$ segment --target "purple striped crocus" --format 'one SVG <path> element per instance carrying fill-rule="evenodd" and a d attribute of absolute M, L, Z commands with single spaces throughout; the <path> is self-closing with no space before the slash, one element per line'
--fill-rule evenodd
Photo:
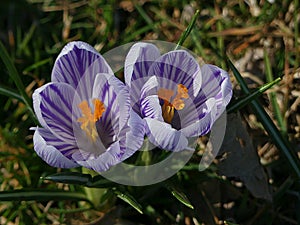
<path fill-rule="evenodd" d="M 89 45 L 83 42 L 71 42 L 64 47 L 55 62 L 52 73 L 51 82 L 37 89 L 33 95 L 34 110 L 42 127 L 36 127 L 33 139 L 35 152 L 51 166 L 63 168 L 69 168 L 81 166 L 100 172 L 108 170 L 112 166 L 121 162 L 130 156 L 141 147 L 144 139 L 144 128 L 141 124 L 138 117 L 131 109 L 128 88 L 119 80 L 115 77 L 113 72 L 103 57 L 93 48 Z"/>
<path fill-rule="evenodd" d="M 208 133 L 217 119 L 224 111 L 232 96 L 232 88 L 228 74 L 223 70 L 215 66 L 206 64 L 200 67 L 196 60 L 186 50 L 174 50 L 161 55 L 158 49 L 155 45 L 148 43 L 138 43 L 132 46 L 126 57 L 125 64 L 125 83 L 130 87 L 131 105 L 134 110 L 145 122 L 146 132 L 150 142 L 163 149 L 174 151 L 180 151 L 188 148 L 188 138 L 200 136 Z"/>

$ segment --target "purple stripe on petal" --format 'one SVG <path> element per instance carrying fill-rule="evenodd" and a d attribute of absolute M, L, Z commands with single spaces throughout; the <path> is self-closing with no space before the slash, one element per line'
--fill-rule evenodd
<path fill-rule="evenodd" d="M 157 95 L 150 95 L 152 96 L 147 96 L 147 97 L 141 100 L 141 113 L 142 117 L 153 118 L 163 121 L 162 114 L 161 106 Z"/>
<path fill-rule="evenodd" d="M 42 128 L 37 128 L 35 131 L 33 139 L 34 145 L 34 149 L 39 156 L 46 162 L 50 165 L 55 167 L 64 168 L 69 168 L 78 167 L 79 165 L 68 157 L 64 156 L 64 154 L 68 154 L 68 152 L 72 151 L 76 151 L 76 146 L 71 145 L 67 146 L 66 143 L 65 143 L 58 139 L 57 138 L 55 142 L 55 138 L 53 134 L 47 130 Z M 47 143 L 47 138 L 51 139 L 51 143 Z M 63 155 L 61 151 L 61 150 L 65 151 Z M 57 148 L 59 147 L 64 147 L 61 149 Z M 65 150 L 68 148 L 68 151 Z"/>
<path fill-rule="evenodd" d="M 209 97 L 214 97 L 220 92 L 222 83 L 226 83 L 230 86 L 229 91 L 230 93 L 231 88 L 231 84 L 229 80 L 229 75 L 223 70 L 215 66 L 206 64 L 201 67 L 202 75 L 202 90 L 201 90 L 204 94 L 205 95 Z"/>
<path fill-rule="evenodd" d="M 89 83 L 92 79 L 93 80 L 97 73 L 108 73 L 114 75 L 111 69 L 103 57 L 92 47 L 86 43 L 78 41 L 79 42 L 71 42 L 67 44 L 59 55 L 54 65 L 52 73 L 52 81 L 57 82 L 62 82 L 70 84 L 73 88 L 77 88 L 78 84 L 81 80 L 83 76 L 91 76 L 88 78 L 83 78 L 86 79 L 85 83 Z M 90 90 L 89 88 L 85 90 Z M 85 92 L 85 97 L 87 94 Z"/>
<path fill-rule="evenodd" d="M 214 65 L 205 64 L 207 65 L 202 66 L 201 70 L 202 80 L 202 84 L 201 89 L 198 94 L 194 100 L 195 105 L 198 109 L 205 103 L 206 99 L 213 98 L 216 100 L 217 110 L 216 115 L 219 116 L 224 111 L 232 96 L 232 87 L 230 82 L 228 73 Z"/>
<path fill-rule="evenodd" d="M 149 70 L 148 75 L 153 75 L 166 78 L 167 79 L 178 84 L 183 84 L 189 89 L 192 84 L 193 78 L 194 80 L 194 75 L 200 68 L 197 62 L 187 51 L 181 50 L 175 50 L 177 51 L 172 51 L 165 54 L 155 61 L 151 66 Z M 167 88 L 169 87 L 164 87 Z"/>
<path fill-rule="evenodd" d="M 103 125 L 102 121 L 100 121 L 96 123 L 97 131 L 102 142 L 105 148 L 108 148 L 112 143 L 116 141 L 117 136 L 116 132 L 113 128 L 113 125 L 110 124 L 111 121 L 106 122 L 106 123 L 107 124 Z"/>
<path fill-rule="evenodd" d="M 129 130 L 128 132 L 122 130 L 121 133 L 125 134 L 125 142 L 121 141 L 120 140 L 121 149 L 125 144 L 125 151 L 121 159 L 124 160 L 131 156 L 133 153 L 140 149 L 143 143 L 145 134 L 145 121 L 141 119 L 139 115 L 137 114 L 132 110 L 130 113 L 130 118 L 128 123 L 129 127 L 128 126 Z"/>
<path fill-rule="evenodd" d="M 142 99 L 148 96 L 153 95 L 157 95 L 158 91 L 159 84 L 156 77 L 154 76 L 153 76 L 149 78 L 146 83 L 142 86 L 141 91 L 141 93 L 140 98 Z"/>
<path fill-rule="evenodd" d="M 136 44 L 132 46 L 126 57 L 125 62 L 124 74 L 125 76 L 125 82 L 129 87 L 131 86 L 131 82 L 135 80 L 146 76 L 148 73 L 149 68 L 153 61 L 154 62 L 160 55 L 160 53 L 156 46 L 152 44 L 148 43 L 142 43 L 142 42 Z"/>
<path fill-rule="evenodd" d="M 49 129 L 54 134 L 58 137 L 65 140 L 69 142 L 74 140 L 73 132 L 72 115 L 72 106 L 73 100 L 75 93 L 74 89 L 70 86 L 66 84 L 62 83 L 51 83 L 36 90 L 33 95 L 34 103 L 34 109 L 37 115 L 39 120 L 44 127 Z"/>
<path fill-rule="evenodd" d="M 118 125 L 120 112 L 120 108 L 119 103 L 116 99 L 117 99 L 117 95 L 114 90 L 114 87 L 111 85 L 109 85 L 108 77 L 104 74 L 98 74 L 95 81 L 93 89 L 93 98 L 96 98 L 100 100 L 105 106 L 105 110 L 100 119 L 101 126 L 105 128 L 106 129 L 113 129 L 114 133 L 118 133 L 119 128 Z"/>
<path fill-rule="evenodd" d="M 114 142 L 107 150 L 107 151 L 100 155 L 90 155 L 90 157 L 85 159 L 84 161 L 78 161 L 78 164 L 87 168 L 89 168 L 98 172 L 102 172 L 107 170 L 111 167 L 121 162 L 122 161 L 119 155 L 120 155 L 121 149 L 119 143 L 120 142 Z"/>
<path fill-rule="evenodd" d="M 197 108 L 198 112 L 197 117 L 198 115 L 198 119 L 193 121 L 195 122 L 188 124 L 184 124 L 187 125 L 180 130 L 184 133 L 185 137 L 191 137 L 200 136 L 205 134 L 210 131 L 211 128 L 216 119 L 217 111 L 217 107 L 215 99 L 211 98 L 206 101 L 201 107 L 202 108 Z"/>
<path fill-rule="evenodd" d="M 188 141 L 182 132 L 177 130 L 173 128 L 168 124 L 164 122 L 161 122 L 155 119 L 148 118 L 144 118 L 147 124 L 147 135 L 150 141 L 150 142 L 163 149 L 173 151 L 179 151 L 183 150 L 188 149 Z"/>

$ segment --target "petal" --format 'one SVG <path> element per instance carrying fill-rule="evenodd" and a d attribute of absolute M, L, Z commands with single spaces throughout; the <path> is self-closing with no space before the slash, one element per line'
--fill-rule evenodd
<path fill-rule="evenodd" d="M 143 118 L 147 117 L 148 118 L 159 119 L 157 120 L 163 121 L 161 106 L 160 107 L 159 99 L 157 95 L 150 95 L 152 96 L 147 96 L 147 97 L 141 100 L 141 114 Z"/>
<path fill-rule="evenodd" d="M 201 69 L 202 76 L 202 80 L 201 89 L 196 97 L 195 96 L 194 103 L 196 108 L 201 108 L 201 105 L 204 104 L 207 99 L 211 98 L 215 98 L 216 102 L 217 109 L 216 114 L 216 118 L 222 114 L 230 100 L 232 96 L 232 88 L 229 76 L 227 72 L 213 65 L 205 64 Z"/>
<path fill-rule="evenodd" d="M 121 159 L 124 160 L 131 156 L 135 152 L 140 149 L 143 144 L 146 130 L 146 125 L 144 120 L 140 118 L 138 114 L 136 114 L 132 109 L 130 113 L 130 118 L 128 123 L 129 125 L 129 130 L 126 134 L 126 143 L 125 141 L 126 150 L 123 155 Z"/>
<path fill-rule="evenodd" d="M 57 167 L 60 168 L 69 168 L 78 167 L 79 165 L 72 160 L 70 158 L 73 152 L 78 150 L 76 146 L 66 143 L 55 137 L 49 130 L 42 128 L 37 128 L 35 131 L 33 138 L 34 145 L 34 149 L 39 156 L 40 157 L 47 163 L 51 166 Z"/>
<path fill-rule="evenodd" d="M 93 47 L 86 43 L 79 41 L 75 42 L 71 42 L 66 45 L 61 52 L 55 62 L 52 73 L 52 82 L 61 82 L 70 84 L 75 90 L 80 82 L 82 82 L 84 88 L 79 90 L 78 92 L 80 95 L 89 96 L 89 94 L 84 92 L 91 91 L 95 77 L 97 73 L 108 73 L 114 75 L 111 69 L 105 60 Z M 79 92 L 82 91 L 83 93 Z"/>
<path fill-rule="evenodd" d="M 170 126 L 170 125 L 164 122 L 159 121 L 155 119 L 148 118 L 144 118 L 147 124 L 147 135 L 151 143 L 152 143 L 160 148 L 167 150 L 174 151 L 179 151 L 183 150 L 188 149 L 188 141 L 187 139 L 181 131 L 178 131 Z"/>
<path fill-rule="evenodd" d="M 114 76 L 110 76 L 109 74 L 98 74 L 95 80 L 93 91 L 93 98 L 97 98 L 105 104 L 106 109 L 101 120 L 104 122 L 110 120 L 114 123 L 119 123 L 114 125 L 114 129 L 117 129 L 116 125 L 120 130 L 128 122 L 130 107 L 130 100 L 129 93 L 127 88 L 119 79 Z"/>
<path fill-rule="evenodd" d="M 126 85 L 130 87 L 131 105 L 135 110 L 138 114 L 139 103 L 141 88 L 144 84 L 149 78 L 147 75 L 150 66 L 160 55 L 159 51 L 155 45 L 148 43 L 141 43 L 136 44 L 132 46 L 127 55 L 125 61 L 125 66 L 124 71 L 125 81 Z"/>
<path fill-rule="evenodd" d="M 157 95 L 158 91 L 159 84 L 157 78 L 155 76 L 151 76 L 153 77 L 150 77 L 142 87 L 140 87 L 141 91 L 140 98 L 142 99 L 150 95 Z"/>
<path fill-rule="evenodd" d="M 181 129 L 181 130 L 183 134 L 187 137 L 192 137 L 204 135 L 210 131 L 213 124 L 217 118 L 217 107 L 216 100 L 213 98 L 209 98 L 202 106 L 201 104 L 201 108 L 198 108 L 197 119 L 195 119 L 191 122 L 183 121 L 183 124 L 186 126 Z M 186 115 L 186 118 L 189 118 L 189 115 Z"/>
<path fill-rule="evenodd" d="M 192 98 L 188 98 L 184 100 L 185 105 L 183 109 L 181 110 L 175 110 L 173 119 L 171 124 L 173 128 L 179 130 L 190 125 L 194 123 L 202 117 L 202 108 L 197 109 L 194 104 Z"/>
<path fill-rule="evenodd" d="M 50 83 L 35 90 L 33 94 L 33 104 L 35 112 L 39 121 L 43 127 L 49 129 L 54 135 L 62 140 L 68 141 L 69 143 L 74 141 L 72 115 L 73 110 L 72 109 L 73 100 L 75 95 L 75 91 L 70 85 L 63 83 Z"/>
<path fill-rule="evenodd" d="M 182 84 L 189 89 L 193 83 L 194 75 L 201 68 L 197 62 L 187 51 L 183 50 L 177 50 L 175 51 L 171 51 L 163 55 L 154 62 L 149 69 L 148 74 L 150 76 L 154 75 L 156 76 L 165 78 L 170 84 L 166 83 L 163 87 L 169 89 L 173 88 L 171 83 Z"/>
<path fill-rule="evenodd" d="M 141 42 L 133 45 L 127 55 L 125 61 L 125 66 L 124 70 L 125 76 L 125 81 L 128 86 L 131 86 L 131 82 L 140 78 L 141 78 L 145 77 L 148 73 L 149 68 L 152 63 L 160 56 L 160 53 L 158 49 L 155 45 L 149 43 L 145 43 Z"/>
<path fill-rule="evenodd" d="M 212 73 L 215 78 L 217 79 L 219 84 L 221 88 L 221 95 L 218 95 L 217 98 L 222 98 L 222 103 L 225 107 L 230 102 L 232 95 L 232 84 L 231 84 L 229 75 L 227 72 L 216 66 L 207 64 L 208 65 L 204 65 L 201 69 L 204 76 L 208 76 L 208 73 Z M 204 83 L 203 86 L 206 86 L 206 83 Z"/>
<path fill-rule="evenodd" d="M 91 169 L 97 172 L 102 172 L 107 170 L 111 167 L 121 162 L 122 161 L 120 156 L 121 150 L 119 142 L 118 141 L 114 143 L 107 149 L 107 151 L 100 155 L 96 157 L 93 156 L 95 155 L 90 155 L 90 158 L 86 160 L 82 161 L 77 161 L 77 163 L 84 167 Z"/>
<path fill-rule="evenodd" d="M 155 76 L 153 76 L 146 82 L 142 88 L 141 92 L 140 103 L 140 113 L 142 117 L 146 117 L 159 119 L 159 120 L 163 121 L 161 108 L 157 94 L 158 92 L 158 84 L 157 80 Z"/>
<path fill-rule="evenodd" d="M 145 129 L 144 121 L 136 114 L 132 110 L 130 114 L 129 124 L 126 128 L 122 129 L 117 141 L 113 143 L 108 147 L 106 151 L 99 155 L 96 155 L 90 152 L 81 151 L 73 156 L 76 161 L 82 166 L 92 169 L 98 172 L 102 172 L 107 170 L 111 167 L 123 161 L 134 154 L 138 149 L 140 149 L 144 141 Z"/>

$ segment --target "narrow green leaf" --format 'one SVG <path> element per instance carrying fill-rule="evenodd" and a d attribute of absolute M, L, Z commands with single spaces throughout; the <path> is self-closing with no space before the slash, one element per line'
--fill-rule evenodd
<path fill-rule="evenodd" d="M 126 37 L 124 37 L 124 39 L 122 43 L 127 43 L 132 41 L 138 36 L 152 30 L 153 25 L 146 25 L 148 26 L 144 26 L 137 30 L 133 32 L 129 35 L 126 35 Z"/>
<path fill-rule="evenodd" d="M 224 224 L 227 225 L 238 225 L 240 224 L 233 223 L 228 221 L 224 221 Z"/>
<path fill-rule="evenodd" d="M 281 79 L 280 77 L 275 80 L 260 87 L 259 89 L 252 93 L 241 99 L 239 99 L 230 104 L 227 108 L 227 113 L 231 113 L 236 111 L 242 108 L 248 104 L 253 100 L 259 96 L 274 85 L 281 81 Z"/>
<path fill-rule="evenodd" d="M 218 50 L 222 58 L 224 58 L 225 53 L 225 49 L 226 49 L 224 46 L 224 37 L 221 35 L 217 37 L 217 42 Z M 220 19 L 216 21 L 216 24 L 217 32 L 221 32 L 223 29 L 222 21 Z M 221 68 L 225 69 L 226 65 L 223 59 L 221 62 Z"/>
<path fill-rule="evenodd" d="M 300 212 L 300 199 L 298 195 L 298 198 L 296 202 L 295 212 Z M 297 221 L 297 223 L 300 224 L 300 214 L 298 213 L 296 213 L 297 217 L 296 215 Z"/>
<path fill-rule="evenodd" d="M 29 66 L 23 70 L 23 73 L 26 74 L 35 69 L 51 61 L 51 58 L 47 58 L 47 59 L 42 60 L 33 64 Z"/>
<path fill-rule="evenodd" d="M 43 190 L 37 189 L 39 190 L 31 189 L 33 190 L 29 190 L 21 189 L 23 190 L 5 191 L 0 192 L 0 200 L 3 201 L 23 201 L 21 200 L 28 201 L 49 201 L 53 200 L 55 201 L 68 200 L 81 201 L 85 201 L 89 202 L 89 201 L 84 194 L 80 193 L 63 191 Z"/>
<path fill-rule="evenodd" d="M 100 175 L 96 175 L 98 176 L 94 176 L 86 185 L 87 187 L 94 188 L 104 188 L 115 187 L 119 185 L 107 179 Z"/>
<path fill-rule="evenodd" d="M 193 16 L 191 20 L 191 21 L 186 29 L 182 34 L 175 48 L 175 50 L 179 48 L 181 46 L 182 46 L 187 37 L 188 37 L 194 26 L 197 18 L 199 15 L 200 11 L 198 9 Z"/>
<path fill-rule="evenodd" d="M 115 189 L 113 191 L 116 195 L 119 198 L 130 205 L 135 209 L 141 214 L 143 214 L 142 208 L 140 204 L 135 200 L 135 198 L 128 193 L 124 192 L 120 192 L 119 190 Z"/>
<path fill-rule="evenodd" d="M 147 14 L 143 8 L 138 4 L 134 4 L 134 6 L 139 13 L 146 22 L 148 25 L 152 26 L 152 29 L 155 30 L 155 28 L 152 20 Z"/>
<path fill-rule="evenodd" d="M 3 95 L 16 99 L 21 102 L 25 102 L 24 101 L 23 97 L 14 91 L 8 88 L 1 85 L 0 86 L 0 94 Z"/>
<path fill-rule="evenodd" d="M 282 198 L 285 197 L 286 192 L 295 184 L 294 180 L 290 175 L 280 186 L 276 191 L 273 196 L 273 200 L 274 204 L 275 204 L 279 203 Z"/>
<path fill-rule="evenodd" d="M 76 172 L 61 172 L 63 173 L 52 174 L 54 175 L 49 175 L 45 177 L 43 177 L 40 179 L 47 180 L 48 180 L 61 183 L 70 184 L 87 185 L 92 179 L 91 175 L 87 174 L 84 174 Z"/>
<path fill-rule="evenodd" d="M 91 207 L 79 207 L 81 208 L 70 209 L 66 209 L 58 208 L 60 209 L 54 208 L 49 208 L 49 212 L 54 213 L 67 214 L 71 214 L 85 212 L 92 210 L 94 209 Z"/>
<path fill-rule="evenodd" d="M 255 98 L 251 103 L 252 106 L 257 116 L 277 147 L 277 148 L 281 150 L 287 159 L 291 167 L 295 173 L 298 178 L 300 178 L 300 165 L 299 160 L 295 153 L 289 145 L 289 144 L 283 137 L 269 116 L 265 111 L 263 108 Z M 247 95 L 251 94 L 248 88 L 246 83 L 243 78 L 239 72 L 227 56 L 227 59 L 229 66 L 238 82 L 241 87 L 242 91 Z"/>
<path fill-rule="evenodd" d="M 32 109 L 31 105 L 31 101 L 25 90 L 25 88 L 19 75 L 16 68 L 11 60 L 9 55 L 1 41 L 0 42 L 0 57 L 5 65 L 7 69 L 9 76 L 11 77 L 15 84 L 19 92 L 22 97 L 27 108 L 30 114 L 30 115 L 35 123 L 38 124 L 38 122 Z"/>
<path fill-rule="evenodd" d="M 22 40 L 22 42 L 21 42 L 17 51 L 17 54 L 20 55 L 22 51 L 25 51 L 26 53 L 29 51 L 28 48 L 28 44 L 30 40 L 30 38 L 31 40 L 34 34 L 35 29 L 36 30 L 37 25 L 34 21 L 30 27 L 30 29 L 26 32 L 25 36 Z M 27 52 L 26 51 L 27 49 Z"/>
<path fill-rule="evenodd" d="M 277 121 L 281 131 L 284 136 L 286 136 L 287 132 L 287 128 L 286 123 L 284 119 L 278 103 L 277 101 L 277 97 L 275 92 L 271 92 L 270 94 L 270 98 L 272 106 L 274 111 L 275 117 Z M 264 52 L 264 59 L 266 71 L 266 76 L 267 82 L 271 82 L 274 80 L 272 70 L 270 61 L 267 53 L 265 49 Z"/>
<path fill-rule="evenodd" d="M 299 5 L 299 0 L 295 0 L 293 1 L 294 5 L 294 9 L 298 9 L 298 10 L 292 10 L 294 11 L 293 14 L 294 24 L 299 24 Z M 296 40 L 294 46 L 294 49 L 299 49 L 299 41 L 296 41 L 299 40 L 299 26 L 294 26 L 294 40 Z M 300 58 L 300 54 L 298 50 L 296 51 L 295 52 L 295 61 L 294 68 L 298 68 L 299 66 Z"/>
<path fill-rule="evenodd" d="M 187 197 L 183 192 L 178 190 L 173 186 L 168 186 L 167 188 L 169 189 L 174 197 L 186 206 L 192 209 L 194 209 L 193 205 L 192 205 Z"/>

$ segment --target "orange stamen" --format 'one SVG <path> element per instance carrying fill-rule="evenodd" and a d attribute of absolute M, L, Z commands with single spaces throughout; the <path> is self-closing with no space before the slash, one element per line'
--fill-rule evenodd
<path fill-rule="evenodd" d="M 101 117 L 104 111 L 105 111 L 105 107 L 103 103 L 98 99 L 93 99 L 94 111 L 94 115 L 92 112 L 90 107 L 89 106 L 87 101 L 85 100 L 81 102 L 78 106 L 82 113 L 82 117 L 78 118 L 77 122 L 81 123 L 81 129 L 85 131 L 88 137 L 89 137 L 93 140 L 91 141 L 95 141 L 98 136 L 98 133 L 95 124 Z"/>
<path fill-rule="evenodd" d="M 174 96 L 174 91 L 168 89 L 164 89 L 164 88 L 158 90 L 158 97 L 164 101 L 164 103 L 162 106 L 162 115 L 164 119 L 164 121 L 170 124 L 174 116 L 174 113 L 175 109 L 178 110 L 182 110 L 185 106 L 184 100 L 182 99 L 186 99 L 189 98 L 188 91 L 188 89 L 182 84 L 178 84 L 177 87 L 177 92 L 172 102 L 171 101 L 172 96 Z"/>

